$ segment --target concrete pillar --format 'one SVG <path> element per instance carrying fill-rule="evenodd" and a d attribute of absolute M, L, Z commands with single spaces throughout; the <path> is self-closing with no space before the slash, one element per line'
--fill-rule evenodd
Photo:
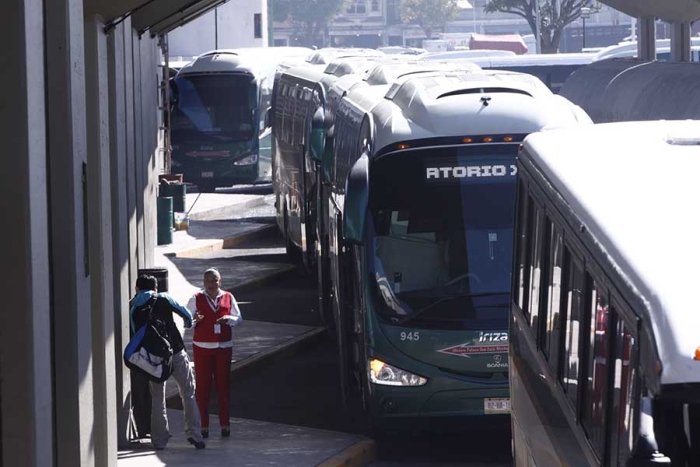
<path fill-rule="evenodd" d="M 136 171 L 136 153 L 135 134 L 136 130 L 135 115 L 134 51 L 133 40 L 135 36 L 131 26 L 131 19 L 127 18 L 123 23 L 124 49 L 125 126 L 126 170 L 127 209 L 129 246 L 129 277 L 130 291 L 133 291 L 139 265 L 139 243 L 138 226 L 139 212 L 137 208 L 138 198 Z"/>
<path fill-rule="evenodd" d="M 49 267 L 50 262 L 48 232 L 46 128 L 45 85 L 44 17 L 42 0 L 21 0 L 3 3 L 0 18 L 0 60 L 3 65 L 0 69 L 0 133 L 3 143 L 3 168 L 0 172 L 0 210 L 4 226 L 0 262 L 4 266 L 0 288 L 3 299 L 3 324 L 0 328 L 0 465 L 11 466 L 50 467 L 55 465 L 53 419 L 51 325 L 50 312 L 51 305 Z"/>
<path fill-rule="evenodd" d="M 158 66 L 159 58 L 156 39 L 152 39 L 149 35 L 143 35 L 138 42 L 140 50 L 140 97 L 141 126 L 142 130 L 141 141 L 141 159 L 140 172 L 143 174 L 141 196 L 143 203 L 142 220 L 144 255 L 141 267 L 150 268 L 154 266 L 154 251 L 156 247 L 156 195 L 158 174 L 162 172 L 162 165 L 158 165 L 158 146 L 158 86 L 160 78 L 158 74 Z"/>
<path fill-rule="evenodd" d="M 671 60 L 675 62 L 690 61 L 691 57 L 691 47 L 690 22 L 675 22 L 671 24 Z"/>
<path fill-rule="evenodd" d="M 109 109 L 108 48 L 103 22 L 98 16 L 85 19 L 85 44 L 87 99 L 88 179 L 88 210 L 91 221 L 89 226 L 92 305 L 93 366 L 95 423 L 93 434 L 95 446 L 95 460 L 97 465 L 107 467 L 116 466 L 117 458 L 117 406 L 115 388 L 115 365 L 122 363 L 116 360 L 115 352 L 113 274 L 112 220 Z"/>
<path fill-rule="evenodd" d="M 48 140 L 50 230 L 52 293 L 53 356 L 56 365 L 54 390 L 55 398 L 55 413 L 56 465 L 70 467 L 95 465 L 94 412 L 92 319 L 89 246 L 87 222 L 88 215 L 86 109 L 83 2 L 79 0 L 52 0 L 44 3 L 46 15 L 46 45 L 48 116 L 49 142 Z"/>
<path fill-rule="evenodd" d="M 656 33 L 655 18 L 651 17 L 640 17 L 637 22 L 638 27 L 637 44 L 637 57 L 642 60 L 647 61 L 652 61 L 656 59 Z"/>
<path fill-rule="evenodd" d="M 129 222 L 127 195 L 127 178 L 126 99 L 125 75 L 126 61 L 124 44 L 125 40 L 124 28 L 122 24 L 111 32 L 108 41 L 108 49 L 110 133 L 110 149 L 112 224 L 113 249 L 112 253 L 114 297 L 112 310 L 114 321 L 114 327 L 116 380 L 117 432 L 117 444 L 124 447 L 129 441 L 128 432 L 131 401 L 130 396 L 130 375 L 121 362 L 122 352 L 129 340 L 128 299 L 133 288 L 130 275 Z"/>

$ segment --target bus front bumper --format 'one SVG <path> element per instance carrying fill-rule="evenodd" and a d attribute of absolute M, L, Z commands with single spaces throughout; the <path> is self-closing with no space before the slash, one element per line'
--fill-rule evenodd
<path fill-rule="evenodd" d="M 477 427 L 482 428 L 509 428 L 510 416 L 508 412 L 495 412 L 486 409 L 486 401 L 509 399 L 509 390 L 507 385 L 502 385 L 476 388 L 454 389 L 440 390 L 436 381 L 432 380 L 424 387 L 396 387 L 371 384 L 370 410 L 373 426 L 380 431 L 406 431 L 427 430 L 437 432 L 446 431 L 450 432 Z M 453 386 L 455 382 L 451 381 L 449 386 Z"/>

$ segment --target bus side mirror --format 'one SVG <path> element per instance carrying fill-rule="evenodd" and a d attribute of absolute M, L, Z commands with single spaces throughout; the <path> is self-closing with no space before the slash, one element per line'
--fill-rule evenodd
<path fill-rule="evenodd" d="M 635 441 L 631 457 L 627 463 L 627 467 L 647 467 L 670 466 L 672 461 L 667 457 L 658 451 L 658 445 L 655 438 L 651 398 L 642 397 L 640 407 L 640 423 L 639 432 Z"/>
<path fill-rule="evenodd" d="M 364 153 L 354 164 L 347 179 L 344 202 L 342 231 L 344 240 L 351 244 L 362 245 L 366 213 L 368 205 L 369 190 L 368 165 L 369 157 Z"/>
<path fill-rule="evenodd" d="M 265 111 L 264 118 L 264 122 L 265 128 L 271 128 L 272 126 L 272 111 L 271 107 L 268 107 Z"/>
<path fill-rule="evenodd" d="M 318 162 L 322 162 L 325 141 L 324 122 L 324 112 L 322 107 L 319 107 L 315 112 L 312 119 L 311 128 L 310 153 L 312 159 Z"/>
<path fill-rule="evenodd" d="M 332 126 L 326 133 L 325 137 L 324 150 L 322 160 L 323 183 L 330 185 L 333 179 L 333 171 L 334 157 L 333 153 L 334 131 L 334 126 Z"/>

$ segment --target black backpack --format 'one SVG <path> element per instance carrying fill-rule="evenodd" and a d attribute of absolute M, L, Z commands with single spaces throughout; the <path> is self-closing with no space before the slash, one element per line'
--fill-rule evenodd
<path fill-rule="evenodd" d="M 145 324 L 138 329 L 125 349 L 124 358 L 125 365 L 133 371 L 140 373 L 152 381 L 160 383 L 166 381 L 172 373 L 172 366 L 173 352 L 168 333 L 168 323 L 153 311 L 158 297 L 154 295 L 138 312 L 148 317 Z"/>

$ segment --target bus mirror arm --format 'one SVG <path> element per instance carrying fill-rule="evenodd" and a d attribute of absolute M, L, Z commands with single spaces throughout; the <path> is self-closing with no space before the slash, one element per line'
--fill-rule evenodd
<path fill-rule="evenodd" d="M 368 154 L 364 153 L 354 164 L 347 178 L 343 210 L 343 222 L 342 229 L 343 239 L 350 244 L 361 245 L 363 241 L 363 237 L 366 213 L 368 205 L 369 187 L 368 169 L 369 161 Z"/>
<path fill-rule="evenodd" d="M 627 467 L 646 467 L 667 466 L 671 466 L 671 460 L 667 457 L 658 451 L 658 445 L 655 438 L 654 429 L 654 422 L 652 412 L 652 400 L 648 397 L 641 397 L 640 422 L 639 432 L 633 448 L 632 456 L 627 463 Z"/>
<path fill-rule="evenodd" d="M 265 111 L 264 118 L 264 122 L 265 128 L 271 128 L 272 126 L 272 116 L 271 107 L 268 107 Z"/>

